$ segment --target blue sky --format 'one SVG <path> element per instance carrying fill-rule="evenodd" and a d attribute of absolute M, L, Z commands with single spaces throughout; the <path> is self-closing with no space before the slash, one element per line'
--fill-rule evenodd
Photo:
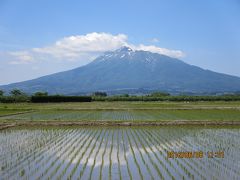
<path fill-rule="evenodd" d="M 44 75 L 69 69 L 83 65 L 89 62 L 104 51 L 115 49 L 122 45 L 129 45 L 136 49 L 149 49 L 154 52 L 161 52 L 171 56 L 179 58 L 190 64 L 199 66 L 203 68 L 219 72 L 240 76 L 240 0 L 211 0 L 193 1 L 187 0 L 183 1 L 177 0 L 150 0 L 146 1 L 140 0 L 125 0 L 113 1 L 107 0 L 95 1 L 91 0 L 87 1 L 79 0 L 43 0 L 39 1 L 27 0 L 0 0 L 0 84 L 6 84 L 30 79 Z"/>

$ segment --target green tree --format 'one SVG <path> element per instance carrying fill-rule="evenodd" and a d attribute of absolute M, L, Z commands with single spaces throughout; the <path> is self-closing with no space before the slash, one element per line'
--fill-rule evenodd
<path fill-rule="evenodd" d="M 0 90 L 0 96 L 3 96 L 4 95 L 4 91 L 2 90 Z"/>
<path fill-rule="evenodd" d="M 156 97 L 169 96 L 170 96 L 170 94 L 166 92 L 153 92 L 150 96 Z"/>
<path fill-rule="evenodd" d="M 105 92 L 95 92 L 94 91 L 93 96 L 104 97 L 108 96 L 107 95 L 107 93 Z"/>
<path fill-rule="evenodd" d="M 13 96 L 21 96 L 25 94 L 20 90 L 18 89 L 14 89 L 9 93 Z"/>
<path fill-rule="evenodd" d="M 33 95 L 36 96 L 48 96 L 48 92 L 37 92 Z"/>
<path fill-rule="evenodd" d="M 129 94 L 121 94 L 123 95 L 119 95 L 122 97 L 129 97 Z"/>

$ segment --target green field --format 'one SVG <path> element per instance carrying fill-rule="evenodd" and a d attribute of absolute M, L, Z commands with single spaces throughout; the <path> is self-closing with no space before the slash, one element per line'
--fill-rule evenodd
<path fill-rule="evenodd" d="M 0 121 L 4 122 L 19 121 L 125 121 L 127 122 L 132 121 L 136 122 L 140 121 L 143 122 L 168 120 L 166 121 L 176 120 L 180 120 L 217 121 L 236 121 L 240 120 L 240 102 L 90 102 L 88 103 L 38 103 L 40 104 L 32 103 L 0 104 Z"/>

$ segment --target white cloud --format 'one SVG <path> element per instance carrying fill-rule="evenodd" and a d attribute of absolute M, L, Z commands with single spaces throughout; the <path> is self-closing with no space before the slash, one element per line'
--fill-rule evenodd
<path fill-rule="evenodd" d="M 152 45 L 148 46 L 141 44 L 136 46 L 135 45 L 131 45 L 131 49 L 132 48 L 136 50 L 151 51 L 149 52 L 157 53 L 169 56 L 175 58 L 181 58 L 185 56 L 185 55 L 182 51 L 178 50 L 172 50 L 164 48 L 162 48 Z"/>
<path fill-rule="evenodd" d="M 155 38 L 151 39 L 151 42 L 154 43 L 158 43 L 159 41 L 159 39 L 158 38 Z"/>
<path fill-rule="evenodd" d="M 89 33 L 91 34 L 83 35 L 66 37 L 58 41 L 53 45 L 42 48 L 33 48 L 32 51 L 36 53 L 41 53 L 51 55 L 57 58 L 77 58 L 80 56 L 85 55 L 91 53 L 96 54 L 111 50 L 113 50 L 125 45 L 127 40 L 127 36 L 123 34 L 114 35 L 105 33 Z"/>
<path fill-rule="evenodd" d="M 72 61 L 81 61 L 92 60 L 101 54 L 106 51 L 111 51 L 119 48 L 123 46 L 128 46 L 136 50 L 142 50 L 149 51 L 166 55 L 178 58 L 183 57 L 183 52 L 179 50 L 172 50 L 151 45 L 152 46 L 147 46 L 142 44 L 138 45 L 132 45 L 128 43 L 128 39 L 127 35 L 123 34 L 113 35 L 109 33 L 99 33 L 93 32 L 95 33 L 91 33 L 84 35 L 79 35 L 67 37 L 61 39 L 57 41 L 53 44 L 45 47 L 35 48 L 23 51 L 9 52 L 9 55 L 15 59 L 9 63 L 12 64 L 20 64 L 31 63 L 38 60 L 43 60 L 47 58 L 53 60 L 51 59 L 56 59 Z"/>
<path fill-rule="evenodd" d="M 9 52 L 9 56 L 10 55 L 16 58 L 15 59 L 15 60 L 10 62 L 10 64 L 25 64 L 33 62 L 33 57 L 30 52 L 26 51 L 17 51 L 13 52 Z"/>

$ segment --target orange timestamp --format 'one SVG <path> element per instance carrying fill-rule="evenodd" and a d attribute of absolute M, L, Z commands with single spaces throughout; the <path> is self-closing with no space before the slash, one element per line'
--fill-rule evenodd
<path fill-rule="evenodd" d="M 167 158 L 205 158 L 203 157 L 212 158 L 224 158 L 224 151 L 215 151 L 217 152 L 210 151 L 206 152 L 200 151 L 188 151 L 178 152 L 172 151 L 168 151 L 167 154 Z"/>

